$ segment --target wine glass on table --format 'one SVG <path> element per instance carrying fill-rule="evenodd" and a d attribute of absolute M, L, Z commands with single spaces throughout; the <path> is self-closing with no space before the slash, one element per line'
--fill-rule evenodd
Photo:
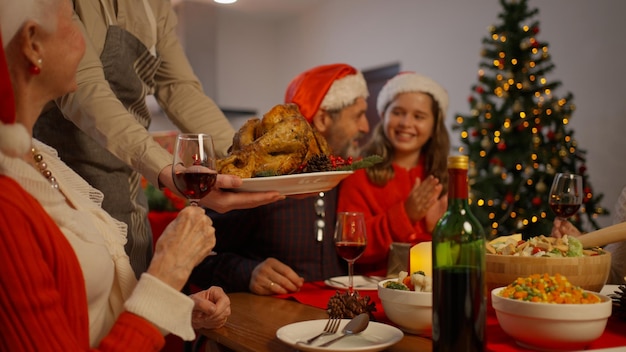
<path fill-rule="evenodd" d="M 549 195 L 549 205 L 559 219 L 564 220 L 574 215 L 580 208 L 584 194 L 582 186 L 582 176 L 569 173 L 557 173 L 552 184 Z"/>
<path fill-rule="evenodd" d="M 337 217 L 334 238 L 335 247 L 337 252 L 348 264 L 349 272 L 348 291 L 351 296 L 354 292 L 353 275 L 353 264 L 363 253 L 367 244 L 365 221 L 363 213 L 357 212 L 338 212 Z"/>
<path fill-rule="evenodd" d="M 212 187 L 215 185 L 217 177 L 215 152 L 212 137 L 206 134 L 178 134 L 174 152 L 174 156 L 172 174 L 174 184 L 178 191 L 184 195 L 190 202 L 191 206 L 197 206 L 199 201 L 210 192 Z"/>

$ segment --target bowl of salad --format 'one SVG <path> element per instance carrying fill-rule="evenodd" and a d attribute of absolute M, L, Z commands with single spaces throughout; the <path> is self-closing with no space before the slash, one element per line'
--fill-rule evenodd
<path fill-rule="evenodd" d="M 592 342 L 602 335 L 612 311 L 612 302 L 609 297 L 601 294 L 583 289 L 573 284 L 565 277 L 560 275 L 536 274 L 525 277 L 521 277 L 504 287 L 497 288 L 491 291 L 491 299 L 500 327 L 521 346 L 535 350 L 566 351 L 583 350 Z"/>
<path fill-rule="evenodd" d="M 406 272 L 402 271 L 397 278 L 383 280 L 378 283 L 378 294 L 382 304 L 386 316 L 402 330 L 407 333 L 426 336 L 432 335 L 432 277 L 427 276 L 422 272 L 417 272 L 410 275 Z"/>
<path fill-rule="evenodd" d="M 587 290 L 599 292 L 605 284 L 609 274 L 611 262 L 611 254 L 599 248 L 585 249 L 577 238 L 565 236 L 559 239 L 551 237 L 541 236 L 533 237 L 523 241 L 520 235 L 498 237 L 486 245 L 486 275 L 485 279 L 489 292 L 495 288 L 506 286 L 521 277 L 525 277 L 532 274 L 542 274 L 546 273 L 552 275 L 558 274 L 563 275 L 573 284 Z"/>

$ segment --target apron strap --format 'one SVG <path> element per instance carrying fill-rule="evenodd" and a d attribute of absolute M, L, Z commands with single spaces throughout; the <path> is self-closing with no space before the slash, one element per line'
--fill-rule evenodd
<path fill-rule="evenodd" d="M 149 49 L 149 50 L 152 55 L 156 55 L 156 47 L 155 49 L 157 38 L 157 29 L 156 20 L 153 13 L 151 8 L 148 2 L 148 0 L 143 0 L 144 7 L 146 11 L 147 18 L 150 24 L 151 28 L 153 43 Z"/>
<path fill-rule="evenodd" d="M 156 56 L 157 29 L 157 25 L 155 17 L 148 1 L 149 0 L 143 0 L 143 3 L 146 14 L 147 19 L 150 24 L 150 30 L 152 38 L 152 45 L 148 49 L 150 53 L 154 56 Z M 107 5 L 105 4 L 104 0 L 100 0 L 100 1 L 108 26 L 114 25 L 113 19 L 109 13 L 107 9 Z"/>
<path fill-rule="evenodd" d="M 107 9 L 107 7 L 103 0 L 100 0 L 101 5 L 106 18 L 107 24 L 109 26 L 113 25 L 114 24 L 112 18 L 109 13 Z"/>

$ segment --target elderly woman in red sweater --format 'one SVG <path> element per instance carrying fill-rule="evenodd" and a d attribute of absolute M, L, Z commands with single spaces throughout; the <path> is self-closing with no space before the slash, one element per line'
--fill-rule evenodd
<path fill-rule="evenodd" d="M 386 276 L 390 244 L 394 242 L 414 244 L 431 240 L 431 231 L 446 209 L 447 168 L 446 164 L 450 146 L 449 137 L 445 124 L 448 96 L 444 88 L 430 78 L 411 72 L 403 72 L 390 79 L 382 88 L 377 98 L 377 110 L 382 120 L 375 129 L 371 139 L 361 153 L 365 156 L 375 154 L 383 156 L 383 162 L 366 169 L 359 170 L 341 183 L 337 211 L 355 211 L 365 213 L 368 241 L 365 253 L 357 260 L 355 270 L 364 274 Z"/>
<path fill-rule="evenodd" d="M 156 245 L 155 255 L 147 271 L 137 281 L 124 249 L 127 226 L 115 220 L 100 208 L 102 194 L 88 184 L 57 158 L 54 150 L 32 138 L 32 127 L 46 103 L 76 88 L 75 71 L 85 49 L 84 39 L 72 18 L 72 2 L 67 0 L 0 0 L 0 21 L 3 47 L 0 51 L 0 199 L 0 316 L 0 351 L 35 350 L 76 351 L 85 350 L 122 351 L 158 351 L 164 344 L 164 334 L 173 333 L 189 341 L 195 337 L 194 328 L 210 328 L 222 326 L 230 313 L 230 302 L 222 290 L 214 287 L 189 297 L 180 292 L 193 268 L 213 249 L 215 238 L 211 220 L 197 207 L 188 207 L 169 225 Z"/>

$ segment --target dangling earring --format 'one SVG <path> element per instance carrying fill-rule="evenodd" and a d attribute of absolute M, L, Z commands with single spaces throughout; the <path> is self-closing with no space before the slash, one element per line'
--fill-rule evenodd
<path fill-rule="evenodd" d="M 41 71 L 40 65 L 42 64 L 42 60 L 41 58 L 37 60 L 37 64 L 35 64 L 31 63 L 29 67 L 29 72 L 33 75 L 39 75 Z"/>

